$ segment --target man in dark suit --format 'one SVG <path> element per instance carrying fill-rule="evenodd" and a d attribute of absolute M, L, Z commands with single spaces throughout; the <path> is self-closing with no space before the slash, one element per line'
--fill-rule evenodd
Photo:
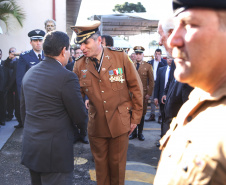
<path fill-rule="evenodd" d="M 45 33 L 43 30 L 36 29 L 34 30 L 33 30 L 28 33 L 28 37 L 30 37 L 30 43 L 32 47 L 32 49 L 21 54 L 17 65 L 17 71 L 16 75 L 17 87 L 19 95 L 20 98 L 20 93 L 21 83 L 24 76 L 27 71 L 32 67 L 37 64 L 44 58 L 44 54 L 42 50 L 42 44 Z"/>
<path fill-rule="evenodd" d="M 5 125 L 6 117 L 6 104 L 7 92 L 6 88 L 9 77 L 9 72 L 7 68 L 6 68 L 4 64 L 5 62 L 1 60 L 2 52 L 2 50 L 0 50 L 0 125 Z"/>
<path fill-rule="evenodd" d="M 159 69 L 160 68 L 164 66 L 167 66 L 167 62 L 166 60 L 161 58 L 162 53 L 161 49 L 156 49 L 155 52 L 155 58 L 152 60 L 147 62 L 152 65 L 153 69 L 154 81 L 156 81 L 157 77 L 157 73 Z M 145 120 L 146 121 L 155 121 L 155 110 L 156 106 L 154 102 L 154 88 L 152 93 L 151 100 L 151 113 L 149 119 Z M 159 112 L 158 119 L 160 119 L 161 114 Z"/>
<path fill-rule="evenodd" d="M 170 67 L 173 59 L 170 56 L 169 58 L 168 56 L 167 61 L 168 66 L 166 66 L 159 68 L 157 75 L 157 78 L 155 83 L 154 92 L 154 101 L 156 106 L 159 105 L 160 105 L 160 109 L 161 115 L 162 117 L 164 113 L 164 105 L 161 101 L 162 97 L 164 94 L 164 90 L 168 81 L 170 72 Z M 159 119 L 158 122 L 159 124 L 160 122 L 162 126 L 162 119 Z"/>
<path fill-rule="evenodd" d="M 16 57 L 16 48 L 12 47 L 9 50 L 9 56 L 5 61 L 5 65 L 10 71 L 11 69 L 11 74 L 6 87 L 8 93 L 7 106 L 15 108 L 15 117 L 17 118 L 18 124 L 18 125 L 13 126 L 16 128 L 21 128 L 23 127 L 20 114 L 20 102 L 18 93 L 17 88 L 16 80 L 17 64 L 19 59 L 17 58 Z M 8 114 L 10 113 L 9 109 L 8 111 L 7 110 Z M 11 118 L 12 120 L 12 116 L 7 118 Z M 13 112 L 12 110 L 12 114 L 13 116 Z M 9 105 L 12 104 L 14 105 Z M 14 94 L 15 92 L 15 96 Z"/>
<path fill-rule="evenodd" d="M 77 76 L 72 72 L 64 68 L 68 61 L 70 54 L 69 38 L 64 32 L 54 31 L 48 33 L 45 37 L 43 45 L 45 56 L 44 60 L 29 70 L 25 75 L 22 82 L 21 91 L 21 117 L 24 125 L 23 140 L 22 159 L 21 163 L 27 167 L 30 171 L 32 184 L 38 185 L 45 184 L 53 184 L 72 185 L 74 162 L 73 150 L 74 128 L 77 125 L 81 130 L 87 128 L 87 115 L 80 91 L 80 86 Z"/>
<path fill-rule="evenodd" d="M 162 136 L 164 136 L 169 129 L 172 119 L 177 116 L 177 114 L 182 105 L 188 100 L 188 97 L 190 93 L 193 89 L 194 88 L 185 83 L 183 83 L 176 81 L 173 74 L 176 67 L 174 61 L 172 64 L 172 73 L 169 75 L 173 75 L 172 80 L 173 81 L 169 81 L 164 91 L 164 95 L 162 98 L 162 102 L 164 105 L 164 101 L 163 101 L 165 98 L 164 115 L 162 130 Z"/>

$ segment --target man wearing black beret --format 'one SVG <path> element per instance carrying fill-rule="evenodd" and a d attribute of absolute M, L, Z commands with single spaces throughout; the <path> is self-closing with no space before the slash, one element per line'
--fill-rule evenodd
<path fill-rule="evenodd" d="M 23 77 L 28 70 L 33 66 L 40 62 L 44 57 L 44 54 L 42 50 L 42 44 L 45 33 L 44 31 L 39 29 L 34 29 L 36 30 L 33 30 L 28 33 L 28 37 L 30 37 L 30 43 L 32 47 L 32 49 L 28 51 L 26 51 L 20 55 L 19 60 L 17 66 L 17 75 L 16 73 L 17 88 L 19 96 L 20 97 L 21 82 L 22 82 Z"/>
<path fill-rule="evenodd" d="M 202 184 L 215 185 L 226 184 L 226 133 L 225 135 L 226 126 L 225 122 L 226 118 L 226 60 L 225 62 L 226 54 L 225 50 L 226 44 L 226 1 L 222 0 L 173 0 L 173 5 L 176 22 L 175 28 L 168 40 L 168 44 L 173 50 L 172 54 L 175 59 L 176 68 L 174 73 L 175 79 L 183 83 L 187 83 L 195 88 L 191 93 L 188 100 L 181 108 L 176 118 L 174 118 L 170 126 L 170 130 L 166 134 L 160 141 L 162 152 L 156 175 L 154 182 L 155 185 L 175 185 Z"/>

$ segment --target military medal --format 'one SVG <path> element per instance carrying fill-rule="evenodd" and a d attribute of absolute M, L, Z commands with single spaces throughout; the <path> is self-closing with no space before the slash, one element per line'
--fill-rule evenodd
<path fill-rule="evenodd" d="M 123 78 L 123 72 L 122 68 L 118 68 L 119 78 L 119 80 L 118 81 L 122 83 L 126 80 L 124 79 Z"/>
<path fill-rule="evenodd" d="M 85 78 L 86 78 L 86 76 L 87 70 L 81 70 L 82 72 L 82 77 Z"/>
<path fill-rule="evenodd" d="M 111 71 L 110 69 L 109 74 L 110 76 L 109 80 L 112 82 L 116 81 L 115 80 L 113 74 L 114 74 L 112 69 Z"/>

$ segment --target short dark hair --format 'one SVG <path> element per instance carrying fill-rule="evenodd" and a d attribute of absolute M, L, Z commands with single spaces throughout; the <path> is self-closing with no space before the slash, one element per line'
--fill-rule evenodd
<path fill-rule="evenodd" d="M 105 38 L 106 46 L 113 46 L 114 45 L 114 41 L 112 37 L 109 35 L 103 35 L 100 37 Z"/>
<path fill-rule="evenodd" d="M 69 38 L 67 34 L 63 32 L 59 31 L 53 31 L 48 33 L 47 33 L 44 38 L 43 45 L 43 50 L 45 55 L 54 56 L 59 56 L 65 46 L 67 51 L 69 47 Z"/>
<path fill-rule="evenodd" d="M 70 48 L 70 52 L 75 49 L 72 47 Z"/>
<path fill-rule="evenodd" d="M 1 54 L 2 52 L 2 50 L 0 49 Z"/>
<path fill-rule="evenodd" d="M 160 52 L 162 55 L 162 50 L 158 48 L 158 49 L 155 50 L 155 54 L 157 52 Z"/>

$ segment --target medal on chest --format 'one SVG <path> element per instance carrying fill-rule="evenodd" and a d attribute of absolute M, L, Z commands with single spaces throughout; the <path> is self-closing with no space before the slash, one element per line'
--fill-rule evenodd
<path fill-rule="evenodd" d="M 108 79 L 112 82 L 118 82 L 122 83 L 126 80 L 124 79 L 123 78 L 123 72 L 122 68 L 115 68 L 117 69 L 110 70 L 109 73 L 110 78 Z"/>

